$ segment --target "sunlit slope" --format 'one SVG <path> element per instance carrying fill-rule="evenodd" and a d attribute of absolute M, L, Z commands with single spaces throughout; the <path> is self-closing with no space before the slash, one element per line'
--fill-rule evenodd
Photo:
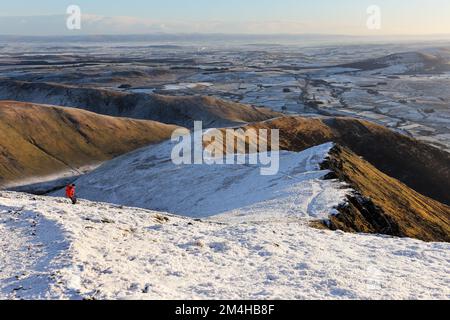
<path fill-rule="evenodd" d="M 336 146 L 331 151 L 328 159 L 322 165 L 322 169 L 329 169 L 334 173 L 328 176 L 347 183 L 355 192 L 347 197 L 347 202 L 339 206 L 338 210 L 340 214 L 331 216 L 328 226 L 332 228 L 352 232 L 377 233 L 397 236 L 414 238 L 426 241 L 443 241 L 450 242 L 450 207 L 427 197 L 413 190 L 399 181 L 382 173 L 369 163 L 346 148 Z"/>
<path fill-rule="evenodd" d="M 151 121 L 144 121 L 104 116 L 81 110 L 8 101 L 1 101 L 0 106 L 0 186 L 31 177 L 48 175 L 104 161 L 137 148 L 169 138 L 171 134 L 176 127 Z"/>

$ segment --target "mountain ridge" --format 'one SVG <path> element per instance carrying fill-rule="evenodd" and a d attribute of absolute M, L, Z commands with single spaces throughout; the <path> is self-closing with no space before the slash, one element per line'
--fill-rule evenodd
<path fill-rule="evenodd" d="M 446 191 L 450 189 L 450 154 L 444 151 L 369 121 L 352 118 L 333 117 L 311 118 L 306 118 L 299 116 L 289 116 L 243 126 L 243 129 L 280 129 L 280 149 L 298 152 L 310 147 L 331 141 L 348 148 L 358 155 L 362 157 L 382 172 L 404 183 L 417 192 L 450 206 L 450 194 Z"/>
<path fill-rule="evenodd" d="M 193 120 L 202 121 L 204 127 L 225 127 L 239 125 L 250 122 L 262 121 L 283 115 L 265 108 L 259 108 L 243 104 L 236 103 L 207 96 L 166 96 L 153 94 L 124 92 L 97 88 L 88 88 L 64 84 L 28 82 L 11 80 L 2 80 L 0 84 L 0 99 L 21 101 L 26 102 L 51 104 L 60 106 L 78 108 L 104 115 L 124 117 L 145 120 L 151 120 L 186 127 L 193 127 Z"/>

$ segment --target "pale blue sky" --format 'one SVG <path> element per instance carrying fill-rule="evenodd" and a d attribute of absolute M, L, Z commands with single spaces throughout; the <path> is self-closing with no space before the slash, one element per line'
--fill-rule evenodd
<path fill-rule="evenodd" d="M 83 13 L 111 17 L 123 16 L 139 18 L 141 24 L 144 19 L 165 26 L 170 25 L 173 30 L 186 28 L 188 23 L 200 23 L 193 31 L 198 31 L 209 26 L 219 32 L 238 32 L 241 27 L 243 32 L 263 33 L 266 31 L 296 33 L 366 34 L 367 6 L 375 4 L 382 8 L 382 34 L 407 34 L 450 33 L 450 0 L 298 0 L 135 0 L 75 0 L 71 1 L 61 0 L 42 0 L 38 1 L 20 0 L 0 0 L 0 16 L 63 15 L 69 3 L 79 5 Z M 146 31 L 144 27 L 133 26 L 138 30 Z M 221 22 L 220 26 L 211 24 L 211 22 Z M 265 26 L 260 22 L 272 22 Z"/>

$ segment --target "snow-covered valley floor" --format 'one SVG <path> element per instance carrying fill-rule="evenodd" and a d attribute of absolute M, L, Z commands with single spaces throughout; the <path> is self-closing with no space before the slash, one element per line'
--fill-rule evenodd
<path fill-rule="evenodd" d="M 379 299 L 405 299 L 450 298 L 450 245 L 445 243 L 425 243 L 420 241 L 377 236 L 348 234 L 312 229 L 301 218 L 287 217 L 260 222 L 220 222 L 208 220 L 201 221 L 144 210 L 82 200 L 79 205 L 71 206 L 66 199 L 34 196 L 18 193 L 0 192 L 0 298 L 25 299 L 208 299 Z"/>

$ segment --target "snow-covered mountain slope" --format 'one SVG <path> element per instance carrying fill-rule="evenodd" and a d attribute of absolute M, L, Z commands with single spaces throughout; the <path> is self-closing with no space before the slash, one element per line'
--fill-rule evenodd
<path fill-rule="evenodd" d="M 217 221 L 263 221 L 294 217 L 316 223 L 321 220 L 322 226 L 336 230 L 408 237 L 426 241 L 448 241 L 450 208 L 438 202 L 423 196 L 400 182 L 384 174 L 350 150 L 328 143 L 297 152 L 280 152 L 280 172 L 274 176 L 264 176 L 260 174 L 261 165 L 174 165 L 169 157 L 173 146 L 172 142 L 165 142 L 156 146 L 145 148 L 118 158 L 77 180 L 79 197 L 91 200 L 144 208 L 192 217 L 213 217 Z M 55 194 L 63 197 L 63 190 Z M 340 180 L 327 180 L 334 177 Z"/>
<path fill-rule="evenodd" d="M 125 298 L 148 299 L 337 299 L 450 299 L 450 245 L 445 243 L 425 243 L 417 240 L 352 234 L 312 229 L 295 218 L 246 223 L 199 221 L 143 210 L 81 200 L 79 205 L 73 206 L 63 199 L 48 197 L 36 197 L 18 193 L 0 192 L 0 298 L 25 299 L 110 299 Z"/>
<path fill-rule="evenodd" d="M 330 143 L 314 147 L 299 153 L 291 152 L 280 152 L 279 173 L 273 176 L 264 176 L 260 174 L 261 165 L 174 165 L 171 160 L 171 153 L 174 143 L 170 141 L 141 149 L 108 162 L 93 172 L 82 177 L 76 181 L 79 196 L 84 199 L 145 208 L 193 217 L 205 217 L 233 212 L 237 216 L 245 215 L 247 220 L 249 215 L 262 220 L 262 214 L 269 212 L 279 217 L 287 215 L 300 217 L 327 218 L 334 207 L 343 202 L 348 191 L 340 182 L 321 179 L 329 172 L 319 170 L 319 164 L 324 160 L 332 146 Z M 62 190 L 54 194 L 62 197 Z"/>

